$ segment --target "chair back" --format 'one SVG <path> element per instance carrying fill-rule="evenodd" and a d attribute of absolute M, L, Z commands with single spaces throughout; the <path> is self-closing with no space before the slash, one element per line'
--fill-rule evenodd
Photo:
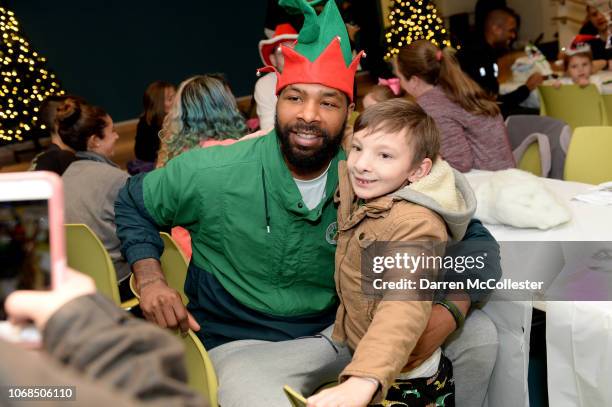
<path fill-rule="evenodd" d="M 606 113 L 607 119 L 607 123 L 608 125 L 612 125 L 612 94 L 602 94 L 602 97 L 604 109 Z"/>
<path fill-rule="evenodd" d="M 67 262 L 70 267 L 83 273 L 88 275 L 94 279 L 98 291 L 119 305 L 121 304 L 114 266 L 108 253 L 102 243 L 93 231 L 86 224 L 66 224 L 65 229 Z"/>
<path fill-rule="evenodd" d="M 603 126 L 608 124 L 607 117 L 603 103 L 603 100 L 596 86 L 591 84 L 583 88 L 576 85 L 563 85 L 558 88 L 550 86 L 540 86 L 538 89 L 540 94 L 541 104 L 541 114 L 562 120 L 566 122 L 573 129 L 584 126 Z"/>
<path fill-rule="evenodd" d="M 523 154 L 521 158 L 517 160 L 518 168 L 524 171 L 529 172 L 537 176 L 547 177 L 546 170 L 542 168 L 542 159 L 540 153 L 540 144 L 537 140 L 530 144 Z"/>
<path fill-rule="evenodd" d="M 164 251 L 160 260 L 163 273 L 169 287 L 173 288 L 179 292 L 184 304 L 187 304 L 188 300 L 184 292 L 184 288 L 188 267 L 188 263 L 185 257 L 175 241 L 168 233 L 162 232 L 160 234 L 164 244 Z"/>
<path fill-rule="evenodd" d="M 563 179 L 563 173 L 567 149 L 571 138 L 571 129 L 566 123 L 560 120 L 544 116 L 526 115 L 512 115 L 505 120 L 508 132 L 508 136 L 514 156 L 519 168 L 534 173 L 539 176 L 546 176 L 557 179 Z M 533 140 L 528 140 L 533 134 L 546 136 L 550 151 L 542 151 L 544 142 L 532 147 Z M 539 158 L 540 162 L 539 166 L 533 161 L 536 157 L 535 152 L 540 152 Z M 546 173 L 545 163 L 548 159 L 550 163 L 550 171 Z M 550 154 L 549 158 L 543 157 L 543 155 Z M 538 168 L 537 173 L 532 170 Z M 522 159 L 527 160 L 521 164 Z"/>
<path fill-rule="evenodd" d="M 202 343 L 194 332 L 189 331 L 187 335 L 182 337 L 185 347 L 185 363 L 188 375 L 188 383 L 191 388 L 202 394 L 204 398 L 208 400 L 211 407 L 218 407 L 218 401 L 217 395 L 218 387 L 218 383 L 214 367 Z"/>
<path fill-rule="evenodd" d="M 612 159 L 609 158 L 612 151 L 612 127 L 578 127 L 574 132 L 569 147 L 565 167 L 565 180 L 582 182 L 592 184 L 599 184 L 605 182 L 612 181 Z"/>

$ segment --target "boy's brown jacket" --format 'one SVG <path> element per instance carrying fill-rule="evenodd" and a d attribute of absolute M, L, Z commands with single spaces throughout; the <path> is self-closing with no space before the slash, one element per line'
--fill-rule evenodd
<path fill-rule="evenodd" d="M 339 186 L 335 198 L 339 205 L 335 281 L 340 301 L 333 336 L 334 341 L 345 343 L 355 352 L 352 361 L 340 375 L 340 382 L 351 376 L 376 378 L 381 385 L 372 402 L 379 402 L 384 398 L 389 387 L 405 367 L 412 351 L 428 322 L 432 305 L 431 301 L 392 301 L 364 295 L 362 288 L 361 259 L 363 250 L 375 242 L 425 242 L 445 242 L 449 239 L 448 229 L 453 239 L 460 240 L 475 209 L 475 198 L 464 177 L 450 168 L 446 162 L 438 160 L 427 177 L 394 193 L 360 205 L 356 203 L 349 179 L 345 161 L 339 162 Z M 403 269 L 384 273 L 386 281 L 409 277 Z M 428 245 L 434 251 L 426 254 L 443 255 L 444 244 Z"/>

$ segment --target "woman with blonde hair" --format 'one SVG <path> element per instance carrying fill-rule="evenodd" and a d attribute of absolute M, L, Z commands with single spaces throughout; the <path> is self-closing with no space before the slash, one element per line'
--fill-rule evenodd
<path fill-rule="evenodd" d="M 450 165 L 460 171 L 466 172 L 472 169 L 499 170 L 516 167 L 500 110 L 493 97 L 489 95 L 462 71 L 455 58 L 447 48 L 443 51 L 429 41 L 419 39 L 400 50 L 396 62 L 396 73 L 404 90 L 415 98 L 417 102 L 435 121 L 441 135 L 441 154 Z"/>
<path fill-rule="evenodd" d="M 238 110 L 235 98 L 222 76 L 213 74 L 190 77 L 181 83 L 169 112 L 165 118 L 160 135 L 162 139 L 162 146 L 158 159 L 157 167 L 164 166 L 168 160 L 192 148 L 231 144 L 246 134 L 247 130 L 244 118 Z"/>

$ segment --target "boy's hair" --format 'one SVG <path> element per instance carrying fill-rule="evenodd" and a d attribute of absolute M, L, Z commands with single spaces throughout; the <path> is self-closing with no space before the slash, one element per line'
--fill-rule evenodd
<path fill-rule="evenodd" d="M 433 161 L 439 156 L 440 144 L 440 135 L 434 120 L 415 102 L 401 98 L 395 98 L 378 103 L 370 107 L 360 114 L 355 123 L 354 132 L 367 129 L 369 134 L 380 130 L 390 133 L 403 132 L 409 145 L 413 148 L 412 162 L 416 165 L 427 157 Z"/>
<path fill-rule="evenodd" d="M 585 50 L 587 51 L 578 52 L 570 54 L 566 54 L 564 57 L 564 70 L 567 71 L 569 64 L 571 59 L 578 56 L 579 57 L 581 57 L 588 58 L 592 63 L 593 59 L 593 55 L 591 50 Z"/>

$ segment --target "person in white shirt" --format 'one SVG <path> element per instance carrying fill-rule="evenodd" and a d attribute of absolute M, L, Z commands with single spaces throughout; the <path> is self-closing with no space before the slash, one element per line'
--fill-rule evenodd
<path fill-rule="evenodd" d="M 274 121 L 277 98 L 275 90 L 277 78 L 275 73 L 271 72 L 258 79 L 255 86 L 254 95 L 257 113 L 260 123 L 260 129 L 270 129 L 274 127 Z M 277 25 L 273 37 L 259 42 L 259 51 L 262 61 L 265 66 L 273 66 L 281 73 L 284 63 L 284 59 L 280 50 L 281 45 L 289 46 L 297 40 L 298 33 L 290 24 L 286 23 Z"/>

